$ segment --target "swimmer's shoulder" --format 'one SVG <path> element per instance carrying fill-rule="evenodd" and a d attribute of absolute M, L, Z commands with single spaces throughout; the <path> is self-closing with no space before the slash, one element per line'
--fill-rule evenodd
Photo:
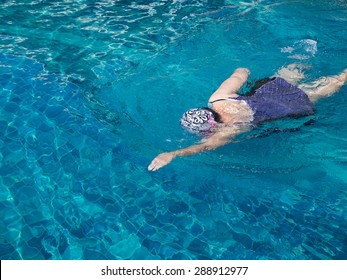
<path fill-rule="evenodd" d="M 247 103 L 243 100 L 231 99 L 227 99 L 225 100 L 221 100 L 217 102 L 211 104 L 210 108 L 219 114 L 222 122 L 227 124 L 240 123 L 238 122 L 245 123 L 252 122 L 254 113 Z"/>

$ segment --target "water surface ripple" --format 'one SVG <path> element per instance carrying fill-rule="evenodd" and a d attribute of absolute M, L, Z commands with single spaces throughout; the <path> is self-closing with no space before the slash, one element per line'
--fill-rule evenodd
<path fill-rule="evenodd" d="M 146 166 L 157 153 L 190 145 L 198 140 L 180 130 L 178 120 L 187 107 L 206 106 L 205 100 L 236 67 L 245 66 L 252 70 L 250 82 L 271 75 L 284 65 L 296 63 L 308 64 L 305 81 L 336 73 L 345 68 L 347 6 L 346 1 L 233 1 L 181 0 L 169 1 L 73 0 L 55 1 L 33 0 L 5 0 L 0 3 L 0 216 L 0 259 L 346 259 L 347 176 L 345 171 L 347 159 L 345 114 L 346 88 L 318 105 L 315 117 L 302 120 L 285 120 L 264 125 L 240 137 L 233 143 L 214 152 L 180 159 L 156 173 L 147 173 Z"/>

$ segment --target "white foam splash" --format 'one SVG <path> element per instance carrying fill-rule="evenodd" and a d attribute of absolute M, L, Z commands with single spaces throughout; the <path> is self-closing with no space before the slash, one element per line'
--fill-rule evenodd
<path fill-rule="evenodd" d="M 301 40 L 295 41 L 293 45 L 281 48 L 281 52 L 283 53 L 287 53 L 292 54 L 289 58 L 302 59 L 308 59 L 312 57 L 316 54 L 317 50 L 317 41 L 310 39 L 305 39 Z"/>

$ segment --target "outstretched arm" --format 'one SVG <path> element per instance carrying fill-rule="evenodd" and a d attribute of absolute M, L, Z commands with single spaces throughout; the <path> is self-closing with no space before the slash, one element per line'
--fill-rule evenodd
<path fill-rule="evenodd" d="M 148 170 L 153 171 L 155 171 L 168 164 L 174 159 L 178 156 L 188 156 L 215 149 L 228 143 L 232 140 L 229 139 L 216 139 L 212 141 L 211 140 L 207 140 L 206 142 L 200 144 L 189 146 L 189 147 L 170 152 L 163 153 L 159 154 L 156 158 L 155 157 L 149 166 L 148 165 Z"/>
<path fill-rule="evenodd" d="M 227 97 L 235 95 L 241 88 L 247 80 L 250 73 L 250 71 L 246 68 L 237 68 L 230 77 L 223 82 L 220 86 L 211 96 L 209 100 L 210 101 L 217 100 L 215 99 L 222 98 L 227 98 Z"/>
<path fill-rule="evenodd" d="M 174 159 L 178 156 L 188 156 L 200 153 L 206 151 L 213 150 L 226 144 L 231 142 L 232 138 L 238 134 L 244 131 L 240 127 L 234 126 L 236 127 L 229 127 L 224 131 L 218 132 L 208 138 L 205 142 L 174 151 L 159 154 L 156 158 L 155 157 L 149 166 L 148 165 L 148 170 L 155 171 L 168 164 Z"/>

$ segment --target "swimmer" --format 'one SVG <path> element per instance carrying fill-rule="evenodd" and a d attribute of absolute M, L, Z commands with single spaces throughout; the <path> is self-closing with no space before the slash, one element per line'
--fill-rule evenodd
<path fill-rule="evenodd" d="M 331 96 L 341 88 L 347 81 L 347 68 L 341 74 L 333 76 L 323 77 L 311 83 L 298 85 L 297 84 L 304 76 L 302 71 L 304 67 L 296 64 L 281 68 L 274 77 L 259 80 L 251 90 L 249 94 L 239 95 L 238 92 L 246 82 L 250 73 L 249 69 L 243 68 L 236 69 L 230 77 L 222 83 L 218 89 L 211 95 L 208 101 L 208 107 L 191 109 L 184 113 L 180 122 L 182 127 L 190 132 L 204 137 L 200 143 L 189 147 L 169 152 L 162 153 L 155 157 L 148 167 L 148 170 L 155 171 L 170 163 L 174 159 L 178 156 L 188 156 L 215 149 L 231 142 L 234 137 L 249 130 L 253 127 L 263 122 L 290 117 L 301 117 L 314 114 L 314 104 L 322 98 Z"/>

